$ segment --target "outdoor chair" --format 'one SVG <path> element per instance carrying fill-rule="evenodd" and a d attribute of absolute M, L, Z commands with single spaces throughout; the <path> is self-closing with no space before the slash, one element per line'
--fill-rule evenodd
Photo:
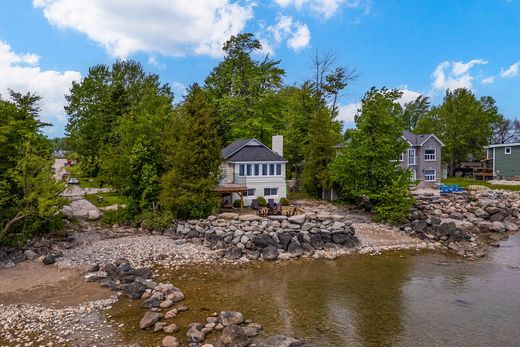
<path fill-rule="evenodd" d="M 276 205 L 275 214 L 278 215 L 282 215 L 282 209 L 283 211 L 282 205 L 283 204 L 279 203 Z"/>
<path fill-rule="evenodd" d="M 251 208 L 257 210 L 258 210 L 259 206 L 258 200 L 257 199 L 253 199 L 251 204 Z"/>
<path fill-rule="evenodd" d="M 268 206 L 270 209 L 274 209 L 276 205 L 273 199 L 268 199 Z"/>

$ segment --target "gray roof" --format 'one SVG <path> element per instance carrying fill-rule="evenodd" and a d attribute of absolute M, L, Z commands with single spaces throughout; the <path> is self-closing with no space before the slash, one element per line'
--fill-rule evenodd
<path fill-rule="evenodd" d="M 259 161 L 270 162 L 286 162 L 286 159 L 262 144 L 258 144 L 254 142 L 248 145 L 248 144 L 254 140 L 260 143 L 258 140 L 252 139 L 246 139 L 244 140 L 237 140 L 232 143 L 223 149 L 221 153 L 223 158 L 233 162 L 255 162 Z"/>
<path fill-rule="evenodd" d="M 412 146 L 419 146 L 431 136 L 433 135 L 431 134 L 416 134 L 408 131 L 404 131 L 403 133 L 403 137 L 409 142 L 410 142 Z"/>

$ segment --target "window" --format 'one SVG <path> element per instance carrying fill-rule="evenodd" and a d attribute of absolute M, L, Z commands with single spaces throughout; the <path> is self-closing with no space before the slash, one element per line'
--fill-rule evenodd
<path fill-rule="evenodd" d="M 278 188 L 264 188 L 264 196 L 270 196 L 277 195 Z"/>
<path fill-rule="evenodd" d="M 408 165 L 415 165 L 416 163 L 415 148 L 414 150 L 413 148 L 408 150 Z"/>
<path fill-rule="evenodd" d="M 436 150 L 434 149 L 425 149 L 425 161 L 435 161 L 436 159 Z"/>
<path fill-rule="evenodd" d="M 245 176 L 245 164 L 240 164 L 239 167 L 239 176 Z"/>
<path fill-rule="evenodd" d="M 401 153 L 399 159 L 400 162 L 404 161 L 404 157 L 403 153 Z"/>
<path fill-rule="evenodd" d="M 269 164 L 269 175 L 274 175 L 275 173 L 275 164 Z"/>
<path fill-rule="evenodd" d="M 505 149 L 504 153 L 508 155 L 511 154 L 511 147 L 505 147 Z"/>
<path fill-rule="evenodd" d="M 266 164 L 262 164 L 262 174 L 263 176 L 267 176 L 268 174 L 268 165 Z"/>
<path fill-rule="evenodd" d="M 247 170 L 247 176 L 251 176 L 252 174 L 252 169 L 251 165 L 252 166 L 251 164 L 247 164 L 246 166 Z"/>
<path fill-rule="evenodd" d="M 254 174 L 255 176 L 259 176 L 260 174 L 260 165 L 258 164 L 254 164 Z"/>
<path fill-rule="evenodd" d="M 282 175 L 281 170 L 281 164 L 276 164 L 276 175 L 280 176 Z"/>
<path fill-rule="evenodd" d="M 414 170 L 416 169 L 412 170 L 412 175 L 411 179 L 412 181 L 416 181 L 417 179 L 416 170 Z"/>
<path fill-rule="evenodd" d="M 436 181 L 436 170 L 434 169 L 428 169 L 424 170 L 424 178 L 425 182 L 432 182 Z"/>
<path fill-rule="evenodd" d="M 247 189 L 247 190 L 244 195 L 244 196 L 248 197 L 255 196 L 255 189 Z"/>

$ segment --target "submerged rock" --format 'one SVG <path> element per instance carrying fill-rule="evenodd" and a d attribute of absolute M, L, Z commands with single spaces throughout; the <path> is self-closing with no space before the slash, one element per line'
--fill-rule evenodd
<path fill-rule="evenodd" d="M 235 325 L 243 323 L 244 321 L 243 315 L 239 312 L 233 311 L 223 311 L 219 313 L 219 322 L 224 326 Z"/>
<path fill-rule="evenodd" d="M 179 347 L 180 345 L 180 344 L 177 338 L 173 336 L 165 336 L 162 341 L 161 344 L 162 347 Z"/>
<path fill-rule="evenodd" d="M 303 342 L 299 340 L 289 337 L 282 335 L 276 335 L 265 339 L 265 340 L 261 342 L 256 346 L 261 347 L 292 347 L 303 346 Z"/>
<path fill-rule="evenodd" d="M 232 325 L 225 327 L 219 339 L 219 346 L 224 347 L 244 347 L 248 345 L 249 341 L 248 335 L 246 333 L 242 328 L 237 325 Z"/>
<path fill-rule="evenodd" d="M 149 311 L 145 313 L 145 314 L 141 319 L 139 324 L 139 328 L 141 329 L 145 329 L 155 325 L 163 316 L 161 313 Z"/>

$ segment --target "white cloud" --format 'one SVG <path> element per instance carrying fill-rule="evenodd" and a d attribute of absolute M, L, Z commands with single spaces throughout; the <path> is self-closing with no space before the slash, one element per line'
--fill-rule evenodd
<path fill-rule="evenodd" d="M 436 68 L 432 75 L 433 79 L 432 87 L 437 90 L 444 90 L 449 89 L 453 90 L 459 88 L 465 88 L 472 89 L 472 82 L 474 78 L 470 73 L 470 69 L 477 64 L 487 64 L 487 61 L 480 59 L 475 59 L 465 63 L 461 62 L 452 62 L 446 61 L 439 64 Z"/>
<path fill-rule="evenodd" d="M 501 74 L 500 72 L 501 77 L 506 78 L 510 78 L 514 77 L 518 75 L 518 71 L 520 63 L 520 62 L 513 63 L 510 67 L 505 70 L 501 69 Z"/>
<path fill-rule="evenodd" d="M 0 40 L 0 93 L 5 98 L 8 94 L 8 89 L 25 93 L 27 92 L 36 93 L 43 98 L 40 103 L 41 110 L 40 114 L 43 121 L 56 124 L 61 128 L 65 121 L 65 113 L 63 107 L 65 103 L 64 95 L 68 93 L 69 89 L 72 85 L 72 81 L 80 80 L 81 74 L 76 71 L 66 71 L 62 72 L 53 70 L 43 70 L 38 66 L 40 57 L 35 54 L 19 54 L 13 51 L 9 44 Z M 48 128 L 44 130 L 50 132 Z"/>
<path fill-rule="evenodd" d="M 217 56 L 222 55 L 222 45 L 229 37 L 242 31 L 247 21 L 253 17 L 252 2 L 242 6 L 238 3 L 232 3 L 228 0 L 119 0 L 33 0 L 33 5 L 38 8 L 42 8 L 45 16 L 50 23 L 61 29 L 71 29 L 85 34 L 92 40 L 102 45 L 113 56 L 124 58 L 136 52 L 149 52 L 172 56 L 183 56 L 189 54 Z"/>
<path fill-rule="evenodd" d="M 308 10 L 327 19 L 335 15 L 342 6 L 350 8 L 362 8 L 366 15 L 370 10 L 371 4 L 371 0 L 274 0 L 278 5 L 285 8 L 291 6 L 299 10 L 303 9 Z"/>
<path fill-rule="evenodd" d="M 279 15 L 277 17 L 277 22 L 274 24 L 267 27 L 263 35 L 261 32 L 260 35 L 264 53 L 274 53 L 274 49 L 279 46 L 282 41 L 287 40 L 287 46 L 294 51 L 298 51 L 306 47 L 310 44 L 311 34 L 307 25 L 294 20 L 291 16 Z M 268 33 L 267 38 L 265 33 Z"/>
<path fill-rule="evenodd" d="M 418 98 L 418 97 L 422 95 L 421 93 L 414 91 L 406 89 L 400 89 L 401 93 L 402 91 L 402 96 L 397 100 L 399 104 L 403 105 L 402 106 L 407 103 L 411 102 Z"/>
<path fill-rule="evenodd" d="M 490 77 L 483 78 L 481 81 L 482 84 L 484 85 L 488 85 L 494 83 L 495 77 L 496 76 L 488 76 Z"/>

